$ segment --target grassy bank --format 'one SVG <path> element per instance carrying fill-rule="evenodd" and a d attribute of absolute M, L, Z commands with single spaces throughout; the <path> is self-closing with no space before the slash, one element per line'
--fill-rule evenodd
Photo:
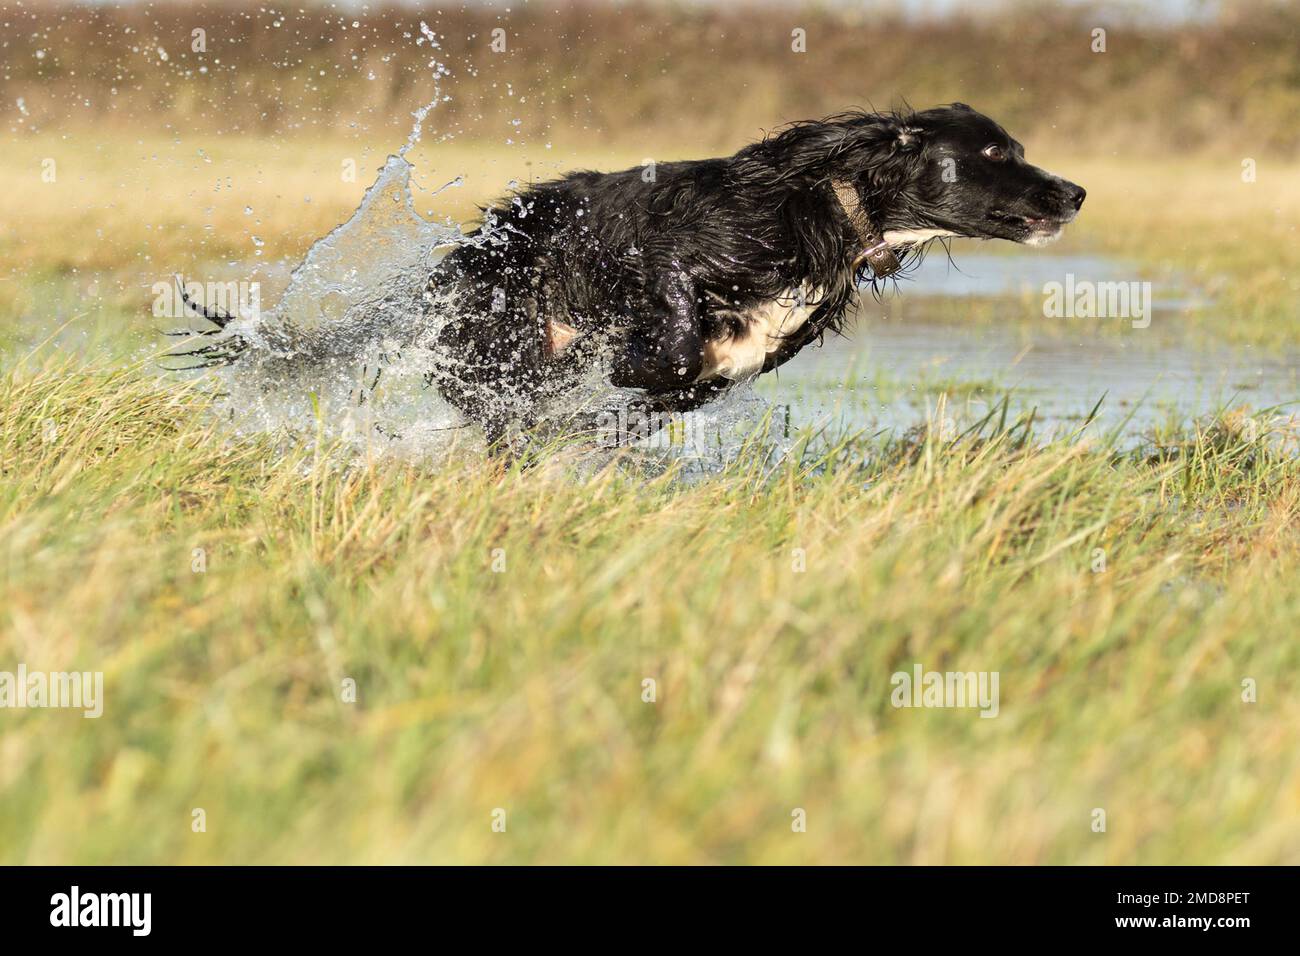
<path fill-rule="evenodd" d="M 97 720 L 58 710 L 5 711 L 0 764 L 0 860 L 14 862 L 829 862 L 1294 863 L 1300 861 L 1300 652 L 1293 638 L 1300 618 L 1300 479 L 1293 455 L 1269 450 L 1277 435 L 1224 424 L 1174 437 L 1140 455 L 1117 457 L 1102 440 L 1023 448 L 1016 428 L 948 445 L 927 437 L 901 448 L 851 442 L 828 456 L 796 453 L 773 471 L 745 458 L 696 487 L 614 468 L 580 479 L 561 464 L 499 477 L 472 459 L 421 472 L 390 461 L 339 463 L 305 448 L 280 457 L 263 442 L 219 440 L 195 390 L 163 387 L 130 368 L 75 370 L 60 366 L 9 374 L 0 387 L 0 658 L 36 670 L 103 670 L 104 714 Z M 1000 673 L 1000 713 L 891 707 L 890 674 L 923 668 Z M 791 832 L 794 810 L 806 811 L 807 833 Z M 1244 680 L 1256 681 L 1257 702 L 1242 701 Z M 506 833 L 491 829 L 496 809 L 506 811 Z M 206 832 L 193 832 L 194 809 L 205 811 Z"/>

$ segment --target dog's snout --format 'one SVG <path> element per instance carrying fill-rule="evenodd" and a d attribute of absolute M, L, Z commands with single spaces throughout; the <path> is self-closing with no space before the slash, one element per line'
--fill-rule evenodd
<path fill-rule="evenodd" d="M 1057 218 L 1068 221 L 1080 210 L 1086 197 L 1086 189 L 1062 177 L 1046 174 L 1041 189 L 1035 193 L 1031 203 L 1040 211 L 1035 215 L 1053 218 Z"/>

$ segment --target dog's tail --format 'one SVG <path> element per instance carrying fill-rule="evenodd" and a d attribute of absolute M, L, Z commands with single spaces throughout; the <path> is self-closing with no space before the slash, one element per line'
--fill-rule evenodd
<path fill-rule="evenodd" d="M 196 337 L 210 337 L 214 340 L 185 351 L 169 351 L 165 358 L 193 359 L 188 364 L 172 367 L 172 370 L 194 370 L 232 365 L 248 348 L 247 340 L 237 334 L 229 334 L 224 330 L 237 318 L 230 313 L 198 303 L 187 293 L 182 277 L 178 274 L 175 278 L 180 299 L 187 310 L 213 324 L 217 328 L 194 330 L 189 329 L 169 331 L 163 334 L 173 337 L 182 337 L 192 340 Z"/>
<path fill-rule="evenodd" d="M 189 316 L 206 321 L 211 327 L 173 331 L 165 334 L 186 339 L 163 358 L 177 361 L 167 367 L 175 372 L 237 366 L 269 389 L 307 377 L 315 380 L 368 369 L 400 358 L 406 349 L 420 355 L 432 314 L 454 290 L 441 288 L 437 276 L 419 267 L 387 279 L 339 304 L 329 283 L 312 282 L 313 277 L 296 289 L 291 285 L 272 310 L 237 314 L 196 301 L 177 276 L 178 298 Z M 330 302 L 328 317 L 321 319 L 322 300 Z"/>

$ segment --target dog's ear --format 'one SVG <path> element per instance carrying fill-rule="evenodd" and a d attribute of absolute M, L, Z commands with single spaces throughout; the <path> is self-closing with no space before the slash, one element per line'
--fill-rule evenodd
<path fill-rule="evenodd" d="M 859 125 L 848 135 L 839 157 L 845 172 L 859 182 L 870 186 L 872 192 L 890 194 L 900 188 L 912 177 L 924 147 L 925 131 L 905 117 L 886 115 L 873 118 L 874 122 Z"/>
<path fill-rule="evenodd" d="M 892 194 L 915 176 L 927 134 L 911 113 L 859 113 L 846 118 L 794 124 L 777 136 L 761 144 L 762 151 L 771 157 L 780 170 L 778 178 L 784 180 L 811 174 L 817 180 L 827 177 L 852 180 L 863 190 L 876 194 Z"/>

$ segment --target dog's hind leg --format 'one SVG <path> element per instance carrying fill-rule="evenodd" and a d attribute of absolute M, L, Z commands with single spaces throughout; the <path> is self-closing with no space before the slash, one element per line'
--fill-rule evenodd
<path fill-rule="evenodd" d="M 529 310 L 519 306 L 508 311 L 465 310 L 448 320 L 438 333 L 432 347 L 433 359 L 427 378 L 451 406 L 483 429 L 491 454 L 509 456 L 518 452 L 522 436 L 536 424 L 539 403 L 544 394 L 545 381 L 535 339 L 528 318 Z"/>

